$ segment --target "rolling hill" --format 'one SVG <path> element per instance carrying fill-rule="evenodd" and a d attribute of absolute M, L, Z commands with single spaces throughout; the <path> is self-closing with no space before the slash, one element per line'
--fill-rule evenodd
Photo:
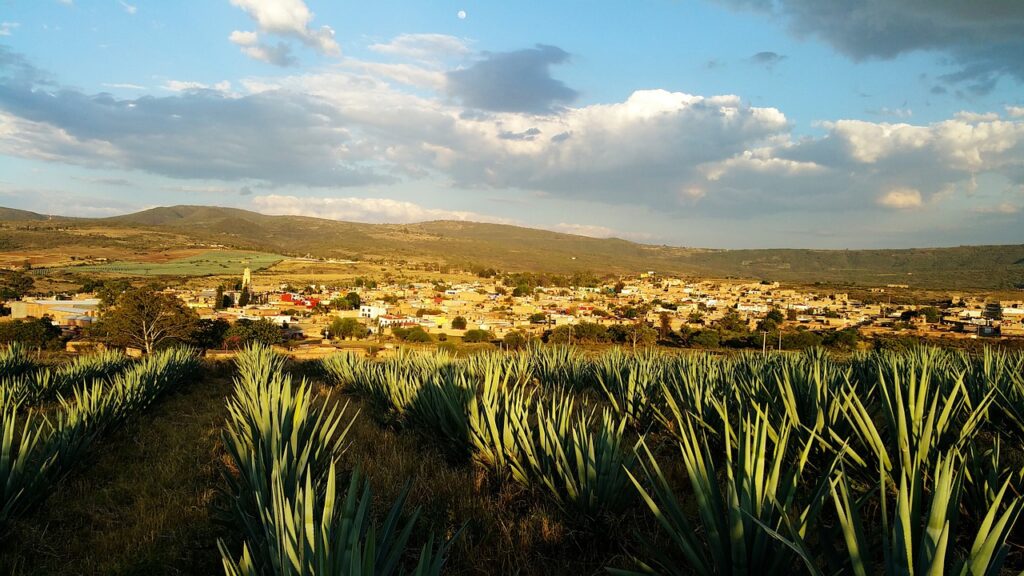
<path fill-rule="evenodd" d="M 507 225 L 456 221 L 437 221 L 403 225 L 357 223 L 298 216 L 272 216 L 239 209 L 204 206 L 177 206 L 155 208 L 132 214 L 100 219 L 50 217 L 20 210 L 0 209 L 0 245 L 5 250 L 60 246 L 125 245 L 141 250 L 170 247 L 181 242 L 197 242 L 297 256 L 308 255 L 322 257 L 446 262 L 462 266 L 491 267 L 507 271 L 623 273 L 651 270 L 667 273 L 777 280 L 791 282 L 827 282 L 863 285 L 905 284 L 923 288 L 947 288 L 1010 289 L 1024 287 L 1024 245 L 876 250 L 766 249 L 742 250 L 699 249 L 641 244 L 619 239 L 600 239 Z"/>

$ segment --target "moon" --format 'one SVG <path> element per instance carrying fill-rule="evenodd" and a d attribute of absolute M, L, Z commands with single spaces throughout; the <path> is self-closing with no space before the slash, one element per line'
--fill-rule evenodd
<path fill-rule="evenodd" d="M 457 17 L 461 20 L 467 19 L 466 18 L 468 13 L 464 10 L 459 10 L 457 13 Z"/>

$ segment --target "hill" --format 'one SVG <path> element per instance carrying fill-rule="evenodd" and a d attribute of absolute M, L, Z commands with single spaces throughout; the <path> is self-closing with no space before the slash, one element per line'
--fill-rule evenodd
<path fill-rule="evenodd" d="M 296 256 L 444 262 L 465 267 L 489 267 L 507 271 L 619 273 L 646 271 L 714 277 L 735 277 L 809 283 L 824 282 L 863 285 L 907 284 L 919 288 L 986 289 L 1010 289 L 1024 286 L 1024 245 L 876 250 L 763 249 L 751 250 L 717 250 L 648 245 L 617 239 L 601 239 L 507 225 L 457 221 L 437 221 L 403 225 L 355 223 L 299 216 L 272 216 L 239 209 L 204 206 L 175 206 L 155 208 L 132 214 L 100 219 L 50 217 L 19 210 L 0 209 L 0 219 L 10 223 L 0 230 L 0 244 L 5 250 L 62 247 L 121 246 L 136 250 L 165 249 L 186 243 L 203 243 Z"/>
<path fill-rule="evenodd" d="M 48 216 L 29 211 L 11 208 L 0 207 L 0 221 L 9 222 L 31 221 L 48 220 Z"/>

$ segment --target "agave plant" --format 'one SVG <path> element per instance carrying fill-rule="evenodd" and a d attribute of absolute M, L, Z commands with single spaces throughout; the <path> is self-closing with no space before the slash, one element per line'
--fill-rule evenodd
<path fill-rule="evenodd" d="M 844 557 L 826 559 L 827 563 L 855 576 L 922 574 L 943 574 L 945 570 L 958 574 L 999 574 L 1007 553 L 1006 540 L 1013 529 L 1021 508 L 1021 498 L 1007 498 L 1007 483 L 1001 487 L 990 505 L 982 510 L 984 514 L 968 549 L 961 553 L 955 549 L 959 502 L 962 494 L 962 477 L 958 471 L 960 455 L 954 451 L 949 454 L 938 457 L 933 472 L 930 498 L 925 491 L 923 471 L 904 471 L 901 475 L 894 502 L 891 502 L 886 475 L 882 470 L 879 485 L 879 502 L 881 506 L 881 543 L 870 538 L 847 475 L 840 471 L 831 483 L 831 495 L 839 521 L 845 550 Z M 776 534 L 801 555 L 809 572 L 816 576 L 825 574 L 802 535 L 794 533 L 792 542 Z"/>
<path fill-rule="evenodd" d="M 400 516 L 409 490 L 404 491 L 394 503 L 383 524 L 378 527 L 372 521 L 369 510 L 372 498 L 369 482 L 361 483 L 358 470 L 352 474 L 347 493 L 343 496 L 337 492 L 334 467 L 330 466 L 325 491 L 321 493 L 313 488 L 311 479 L 307 475 L 305 485 L 297 490 L 286 489 L 282 481 L 276 478 L 273 482 L 273 501 L 260 507 L 266 550 L 261 554 L 269 558 L 269 564 L 261 567 L 247 542 L 244 546 L 241 558 L 236 561 L 223 543 L 219 543 L 226 576 L 258 576 L 264 574 L 295 576 L 388 576 L 397 574 L 419 514 L 418 509 L 403 521 Z M 413 576 L 440 576 L 452 539 L 435 547 L 431 536 L 421 549 L 416 566 L 409 574 Z"/>
<path fill-rule="evenodd" d="M 680 424 L 679 449 L 695 502 L 697 526 L 676 494 L 663 469 L 646 443 L 641 443 L 643 476 L 628 475 L 675 548 L 653 552 L 652 560 L 638 560 L 640 571 L 615 570 L 620 574 L 660 573 L 665 574 L 789 574 L 798 558 L 796 553 L 774 539 L 772 532 L 792 523 L 796 533 L 803 534 L 815 520 L 820 506 L 818 498 L 801 498 L 810 443 L 791 442 L 793 426 L 787 421 L 780 425 L 772 442 L 771 428 L 764 413 L 740 417 L 735 429 L 727 416 L 723 418 L 726 438 L 730 438 L 723 456 L 716 456 L 710 449 L 706 431 L 689 416 Z M 722 486 L 718 480 L 724 473 L 725 482 Z"/>
<path fill-rule="evenodd" d="M 0 349 L 0 378 L 14 377 L 32 371 L 36 366 L 35 362 L 29 357 L 28 349 L 21 342 L 14 342 Z"/>

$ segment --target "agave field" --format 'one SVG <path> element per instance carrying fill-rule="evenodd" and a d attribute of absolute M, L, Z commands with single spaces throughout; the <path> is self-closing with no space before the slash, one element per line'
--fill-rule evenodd
<path fill-rule="evenodd" d="M 1024 537 L 1018 524 L 1024 488 L 1024 354 L 990 351 L 975 355 L 927 347 L 835 357 L 817 349 L 801 353 L 721 355 L 611 349 L 598 353 L 551 346 L 510 353 L 484 352 L 467 356 L 405 351 L 377 360 L 342 354 L 301 364 L 260 346 L 244 350 L 230 367 L 201 364 L 192 350 L 172 348 L 135 362 L 115 353 L 91 354 L 57 366 L 39 366 L 23 347 L 0 349 L 0 398 L 3 434 L 0 450 L 0 534 L 6 534 L 74 473 L 87 469 L 94 446 L 130 421 L 146 426 L 145 410 L 185 382 L 223 377 L 216 408 L 210 493 L 209 570 L 232 576 L 320 575 L 565 574 L 985 574 L 1020 573 L 1024 566 Z M 175 568 L 148 568 L 134 573 L 193 573 Z"/>
<path fill-rule="evenodd" d="M 454 462 L 481 470 L 491 482 L 519 485 L 525 498 L 544 498 L 581 532 L 598 536 L 624 514 L 641 510 L 655 529 L 620 536 L 623 555 L 603 568 L 618 574 L 983 574 L 1022 570 L 1024 537 L 1014 530 L 1021 510 L 1024 479 L 1024 355 L 990 351 L 974 356 L 933 348 L 867 353 L 837 360 L 819 349 L 799 354 L 717 356 L 706 354 L 627 353 L 617 350 L 590 356 L 571 348 L 537 348 L 521 353 L 486 353 L 459 359 L 442 353 L 404 353 L 378 362 L 340 354 L 322 361 L 327 382 L 367 404 L 379 425 L 421 437 L 438 446 Z"/>

